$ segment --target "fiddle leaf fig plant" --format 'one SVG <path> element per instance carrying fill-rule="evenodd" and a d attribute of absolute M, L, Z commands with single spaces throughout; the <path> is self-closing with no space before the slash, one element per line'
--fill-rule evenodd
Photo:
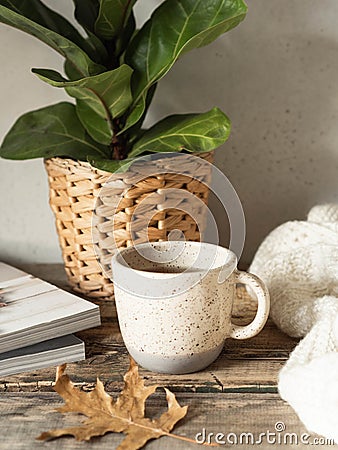
<path fill-rule="evenodd" d="M 230 131 L 230 121 L 224 113 L 217 108 L 198 114 L 184 114 L 169 116 L 147 130 L 141 127 L 154 95 L 158 81 L 165 76 L 180 56 L 193 49 L 207 45 L 224 33 L 238 25 L 245 17 L 247 8 L 243 0 L 164 0 L 142 27 L 137 31 L 133 8 L 137 0 L 73 0 L 75 18 L 82 33 L 66 19 L 39 0 L 0 0 L 0 21 L 34 36 L 53 48 L 65 58 L 64 74 L 46 68 L 35 68 L 31 71 L 43 81 L 56 88 L 62 88 L 74 99 L 72 103 L 64 102 L 42 108 L 25 114 L 18 119 L 4 139 L 0 151 L 0 157 L 11 159 L 66 157 L 87 161 L 96 167 L 113 172 L 123 164 L 138 156 L 155 152 L 171 152 L 175 151 L 204 152 L 211 151 L 226 141 Z"/>

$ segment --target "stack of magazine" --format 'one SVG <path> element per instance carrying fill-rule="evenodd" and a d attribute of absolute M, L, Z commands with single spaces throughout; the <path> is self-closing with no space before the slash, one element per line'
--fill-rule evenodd
<path fill-rule="evenodd" d="M 100 318 L 99 307 L 91 303 L 22 271 L 4 263 L 0 262 L 0 376 L 13 374 L 85 359 L 85 349 L 83 341 L 71 334 L 86 329 L 100 325 Z"/>

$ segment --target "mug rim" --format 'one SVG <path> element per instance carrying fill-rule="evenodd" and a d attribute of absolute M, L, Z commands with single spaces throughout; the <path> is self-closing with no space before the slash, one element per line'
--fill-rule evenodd
<path fill-rule="evenodd" d="M 118 250 L 118 252 L 112 257 L 112 261 L 125 269 L 129 269 L 138 273 L 147 274 L 151 275 L 152 274 L 160 275 L 164 277 L 171 277 L 176 274 L 172 272 L 156 272 L 155 270 L 147 269 L 148 270 L 137 269 L 128 265 L 123 257 L 123 254 L 128 253 L 137 252 L 137 249 L 142 249 L 157 246 L 161 247 L 170 244 L 181 244 L 182 242 L 190 247 L 207 247 L 214 248 L 215 251 L 220 251 L 224 252 L 229 256 L 224 263 L 208 269 L 208 273 L 220 271 L 226 268 L 229 268 L 229 277 L 237 267 L 238 260 L 236 254 L 231 250 L 220 245 L 206 242 L 190 241 L 160 241 L 158 242 L 149 242 L 138 244 Z M 204 273 L 206 269 L 202 268 L 198 268 L 193 272 L 198 273 Z"/>

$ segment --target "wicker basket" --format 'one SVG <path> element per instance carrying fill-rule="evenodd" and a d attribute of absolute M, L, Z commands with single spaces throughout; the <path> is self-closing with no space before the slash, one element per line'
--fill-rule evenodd
<path fill-rule="evenodd" d="M 180 160 L 161 158 L 152 163 L 158 174 L 142 179 L 142 172 L 144 168 L 142 164 L 133 164 L 127 173 L 114 174 L 96 169 L 86 162 L 57 158 L 47 159 L 45 163 L 50 187 L 50 205 L 55 214 L 57 231 L 69 282 L 74 290 L 92 298 L 109 300 L 113 298 L 113 284 L 109 279 L 110 261 L 116 247 L 125 247 L 141 242 L 166 240 L 171 230 L 178 229 L 183 232 L 187 240 L 200 240 L 205 226 L 205 210 L 200 208 L 195 212 L 194 217 L 186 213 L 182 203 L 187 201 L 178 189 L 187 191 L 207 204 L 211 171 L 210 165 L 204 163 L 202 159 L 212 162 L 213 152 L 197 155 L 201 158 L 184 159 L 183 165 Z M 169 171 L 178 164 L 178 174 Z M 147 212 L 151 212 L 151 220 L 146 220 Z M 164 193 L 170 192 L 171 196 Z"/>

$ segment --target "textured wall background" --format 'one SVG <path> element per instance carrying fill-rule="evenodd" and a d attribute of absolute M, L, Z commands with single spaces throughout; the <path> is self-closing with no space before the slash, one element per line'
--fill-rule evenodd
<path fill-rule="evenodd" d="M 248 0 L 249 15 L 239 28 L 224 36 L 210 46 L 184 56 L 160 85 L 148 122 L 176 112 L 204 111 L 217 104 L 232 118 L 233 130 L 230 140 L 217 152 L 216 163 L 232 182 L 242 201 L 247 221 L 247 238 L 243 261 L 249 261 L 261 240 L 275 226 L 287 220 L 304 218 L 309 207 L 319 202 L 338 201 L 338 29 L 337 25 L 338 3 L 334 0 Z M 12 262 L 21 261 L 53 262 L 61 260 L 53 218 L 48 206 L 47 181 L 41 161 L 15 162 L 0 160 L 1 205 L 0 216 L 0 257 Z M 6 26 L 0 26 L 1 107 L 0 134 L 1 139 L 17 117 L 24 112 L 67 98 L 64 93 L 41 82 L 30 73 L 30 67 L 51 67 L 61 71 L 62 60 L 57 54 L 36 40 Z M 137 10 L 138 19 L 141 23 L 158 1 L 139 0 Z M 48 0 L 48 5 L 70 15 L 72 2 L 68 0 Z M 226 246 L 225 217 L 212 202 L 221 232 L 224 226 L 222 242 Z"/>

